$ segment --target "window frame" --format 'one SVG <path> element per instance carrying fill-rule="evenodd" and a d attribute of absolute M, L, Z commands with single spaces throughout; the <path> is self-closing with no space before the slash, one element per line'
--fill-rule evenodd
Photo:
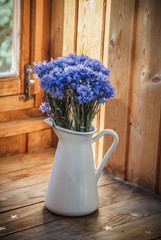
<path fill-rule="evenodd" d="M 17 1 L 13 0 L 13 17 L 12 34 L 12 57 L 11 70 L 9 71 L 4 72 L 0 72 L 0 79 L 5 78 L 13 76 L 18 76 L 19 74 L 19 70 L 20 46 L 20 34 L 21 10 L 21 1 Z"/>
<path fill-rule="evenodd" d="M 13 21 L 13 34 L 17 35 L 12 37 L 14 38 L 15 37 L 15 41 L 13 49 L 13 57 L 15 60 L 13 67 L 16 70 L 13 72 L 8 72 L 0 74 L 0 96 L 6 96 L 24 93 L 24 80 L 25 76 L 24 69 L 25 65 L 29 63 L 30 57 L 30 0 L 23 0 L 19 1 L 13 0 L 13 17 L 16 21 Z M 12 86 L 16 85 L 16 89 Z"/>

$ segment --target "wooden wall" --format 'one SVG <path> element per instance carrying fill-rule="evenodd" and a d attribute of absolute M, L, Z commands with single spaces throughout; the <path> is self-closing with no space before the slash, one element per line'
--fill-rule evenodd
<path fill-rule="evenodd" d="M 126 179 L 135 184 L 154 192 L 161 193 L 161 186 L 159 182 L 161 175 L 159 168 L 160 164 L 160 144 L 161 110 L 161 62 L 160 58 L 161 50 L 161 2 L 156 0 L 123 1 L 111 0 L 111 10 L 110 27 L 108 37 L 109 46 L 107 56 L 107 64 L 111 70 L 111 81 L 116 87 L 117 94 L 115 98 L 106 105 L 105 122 L 105 127 L 109 127 L 115 129 L 118 133 L 120 137 L 120 142 L 118 147 L 106 166 L 107 170 L 111 171 L 118 176 Z M 109 142 L 109 138 L 105 138 L 104 145 L 104 150 Z"/>
<path fill-rule="evenodd" d="M 101 112 L 95 120 L 95 123 L 99 129 L 108 128 L 114 129 L 118 133 L 120 140 L 118 147 L 110 158 L 106 167 L 107 171 L 114 173 L 116 175 L 144 188 L 161 194 L 161 159 L 160 155 L 161 135 L 161 68 L 161 1 L 153 0 L 62 0 L 58 1 L 52 0 L 51 30 L 51 56 L 55 58 L 70 53 L 86 54 L 89 56 L 100 60 L 111 69 L 110 79 L 116 90 L 115 98 L 111 100 L 101 107 Z M 95 145 L 96 164 L 98 163 L 112 142 L 112 138 L 108 136 Z"/>

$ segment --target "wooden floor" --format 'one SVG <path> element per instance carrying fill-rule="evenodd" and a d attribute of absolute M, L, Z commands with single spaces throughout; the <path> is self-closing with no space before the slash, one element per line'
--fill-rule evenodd
<path fill-rule="evenodd" d="M 0 163 L 0 233 L 1 239 L 26 240 L 37 240 L 74 239 L 78 240 L 103 239 L 115 240 L 123 239 L 134 240 L 151 239 L 161 239 L 161 200 L 157 197 L 137 189 L 131 185 L 117 180 L 103 172 L 98 183 L 99 201 L 99 209 L 94 213 L 88 216 L 76 218 L 68 217 L 64 217 L 53 214 L 46 209 L 44 205 L 44 199 L 52 164 L 54 155 L 54 150 L 50 149 L 39 153 L 25 154 L 1 159 Z M 106 226 L 113 228 L 106 231 Z"/>

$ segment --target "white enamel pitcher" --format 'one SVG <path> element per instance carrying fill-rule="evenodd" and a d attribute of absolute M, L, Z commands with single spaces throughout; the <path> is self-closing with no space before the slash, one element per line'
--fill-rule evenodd
<path fill-rule="evenodd" d="M 101 173 L 108 159 L 116 147 L 118 143 L 119 139 L 117 133 L 112 130 L 107 129 L 102 131 L 96 136 L 92 139 L 92 135 L 98 131 L 92 124 L 90 132 L 77 132 L 62 128 L 58 126 L 54 126 L 54 130 L 59 139 L 51 174 L 46 195 L 45 202 L 46 207 L 52 212 L 60 215 L 69 216 L 81 216 L 89 214 L 95 211 L 98 207 L 98 200 L 97 183 Z M 96 174 L 95 173 L 93 157 L 91 144 L 106 134 L 114 135 L 114 139 L 113 143 L 107 152 L 99 167 Z M 48 118 L 44 121 L 52 126 L 52 120 Z"/>

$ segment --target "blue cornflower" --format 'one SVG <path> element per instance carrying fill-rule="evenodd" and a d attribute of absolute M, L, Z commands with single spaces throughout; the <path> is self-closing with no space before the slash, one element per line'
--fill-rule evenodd
<path fill-rule="evenodd" d="M 51 93 L 52 98 L 63 98 L 66 91 L 71 89 L 76 96 L 74 98 L 81 103 L 85 102 L 89 102 L 93 100 L 100 103 L 105 101 L 114 95 L 114 89 L 111 84 L 108 78 L 110 72 L 109 68 L 107 68 L 99 61 L 95 59 L 92 59 L 85 55 L 69 54 L 68 56 L 60 57 L 55 60 L 51 58 L 49 62 L 45 61 L 36 63 L 34 63 L 33 71 L 37 74 L 40 79 L 40 87 L 48 93 Z"/>
<path fill-rule="evenodd" d="M 43 113 L 46 112 L 51 111 L 51 110 L 50 106 L 48 102 L 45 102 L 40 105 L 40 109 Z"/>

